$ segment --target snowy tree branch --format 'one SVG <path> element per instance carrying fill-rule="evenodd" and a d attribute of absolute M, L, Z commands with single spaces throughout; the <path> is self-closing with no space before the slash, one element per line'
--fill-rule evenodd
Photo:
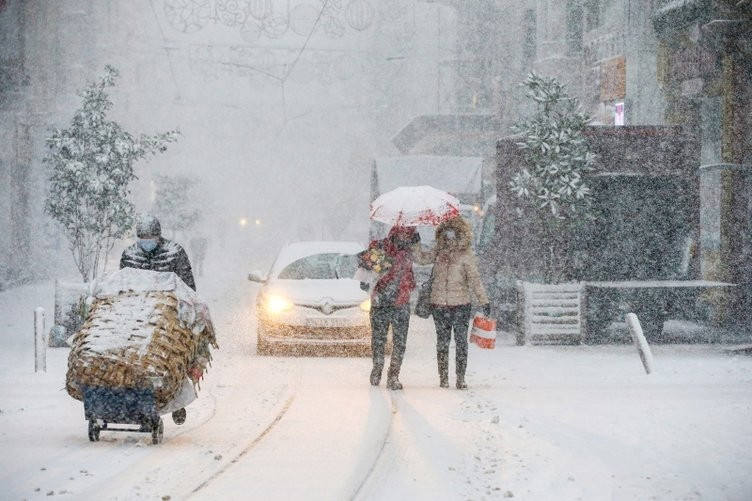
<path fill-rule="evenodd" d="M 114 106 L 107 93 L 107 88 L 114 86 L 118 73 L 112 66 L 105 66 L 105 73 L 98 81 L 90 83 L 79 95 L 82 99 L 81 107 L 75 111 L 69 127 L 65 129 L 55 129 L 47 140 L 49 151 L 44 160 L 51 170 L 50 187 L 45 203 L 45 212 L 60 224 L 69 242 L 76 265 L 85 282 L 95 278 L 100 270 L 101 255 L 110 252 L 117 238 L 122 238 L 134 223 L 134 206 L 128 199 L 130 183 L 136 179 L 134 163 L 146 156 L 165 151 L 168 143 L 176 141 L 179 132 L 175 130 L 150 136 L 142 135 L 136 140 L 116 122 L 107 120 L 107 112 Z"/>

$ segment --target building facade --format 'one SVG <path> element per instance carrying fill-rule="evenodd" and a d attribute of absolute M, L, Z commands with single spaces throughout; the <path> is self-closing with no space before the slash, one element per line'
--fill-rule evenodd
<path fill-rule="evenodd" d="M 456 142 L 466 144 L 468 137 L 505 137 L 513 132 L 513 125 L 533 109 L 518 86 L 530 71 L 560 79 L 593 118 L 593 125 L 679 126 L 700 153 L 693 167 L 700 201 L 692 217 L 698 219 L 699 235 L 695 235 L 699 278 L 740 283 L 738 298 L 718 298 L 718 302 L 737 310 L 752 310 L 752 179 L 750 166 L 752 155 L 752 0 L 543 0 L 459 2 L 446 1 L 457 10 L 457 40 L 467 40 L 456 48 L 455 108 L 442 110 L 446 117 L 430 119 L 438 126 L 424 128 L 424 138 L 417 140 L 411 127 L 412 146 L 430 154 L 432 147 L 450 148 L 451 140 L 445 126 L 452 116 L 461 116 L 466 129 L 453 131 Z M 499 127 L 495 134 L 478 125 L 491 123 Z M 480 34 L 488 34 L 483 43 L 474 43 Z M 400 134 L 396 139 L 397 144 L 408 134 Z M 466 114 L 477 117 L 468 121 Z M 414 122 L 427 121 L 423 116 Z"/>
<path fill-rule="evenodd" d="M 732 298 L 718 298 L 718 304 L 726 304 L 732 316 L 739 317 L 739 312 L 750 312 L 752 305 L 752 1 L 693 0 L 681 2 L 663 2 L 653 15 L 653 24 L 659 40 L 657 63 L 659 83 L 666 98 L 666 123 L 685 125 L 695 131 L 701 145 L 700 192 L 702 203 L 700 240 L 703 278 L 740 284 L 738 294 Z"/>

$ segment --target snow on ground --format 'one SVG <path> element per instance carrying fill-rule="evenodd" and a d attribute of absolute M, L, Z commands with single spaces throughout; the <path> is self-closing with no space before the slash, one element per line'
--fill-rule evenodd
<path fill-rule="evenodd" d="M 198 291 L 211 306 L 220 344 L 197 401 L 189 406 L 187 424 L 179 427 L 166 415 L 164 443 L 150 446 L 149 434 L 104 432 L 99 443 L 88 442 L 82 404 L 64 391 L 67 348 L 49 348 L 46 372 L 34 373 L 33 308 L 39 305 L 52 312 L 52 284 L 37 284 L 0 292 L 0 478 L 3 500 L 61 497 L 73 499 L 382 499 L 752 499 L 752 357 L 725 353 L 723 345 L 652 346 L 656 373 L 647 376 L 632 345 L 571 346 L 514 346 L 512 336 L 502 336 L 493 351 L 471 346 L 467 391 L 438 388 L 432 321 L 413 317 L 402 378 L 406 390 L 395 393 L 368 385 L 369 360 L 360 358 L 305 358 L 259 357 L 255 355 L 254 285 L 244 279 L 247 270 L 231 269 L 213 277 L 198 277 Z"/>

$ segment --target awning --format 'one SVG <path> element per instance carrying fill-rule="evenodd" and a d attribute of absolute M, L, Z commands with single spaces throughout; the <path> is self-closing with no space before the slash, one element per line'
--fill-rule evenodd
<path fill-rule="evenodd" d="M 480 194 L 481 190 L 482 167 L 483 159 L 479 157 L 432 156 L 427 155 L 410 155 L 394 157 L 382 157 L 374 160 L 374 177 L 373 181 L 376 195 L 384 193 L 400 186 L 406 186 L 429 185 L 448 192 L 462 199 L 462 195 Z"/>
<path fill-rule="evenodd" d="M 487 135 L 492 136 L 498 134 L 500 127 L 498 118 L 492 115 L 470 114 L 438 114 L 436 115 L 423 115 L 413 118 L 392 140 L 393 144 L 403 153 L 409 153 L 414 146 L 430 134 L 441 133 L 452 133 L 457 135 L 457 141 L 467 140 L 458 136 L 470 134 Z"/>

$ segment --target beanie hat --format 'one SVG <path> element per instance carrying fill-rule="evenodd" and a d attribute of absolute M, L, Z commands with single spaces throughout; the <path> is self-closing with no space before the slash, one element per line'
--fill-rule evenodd
<path fill-rule="evenodd" d="M 142 214 L 139 218 L 136 224 L 136 233 L 137 237 L 152 236 L 161 236 L 161 226 L 158 219 L 148 214 Z"/>

